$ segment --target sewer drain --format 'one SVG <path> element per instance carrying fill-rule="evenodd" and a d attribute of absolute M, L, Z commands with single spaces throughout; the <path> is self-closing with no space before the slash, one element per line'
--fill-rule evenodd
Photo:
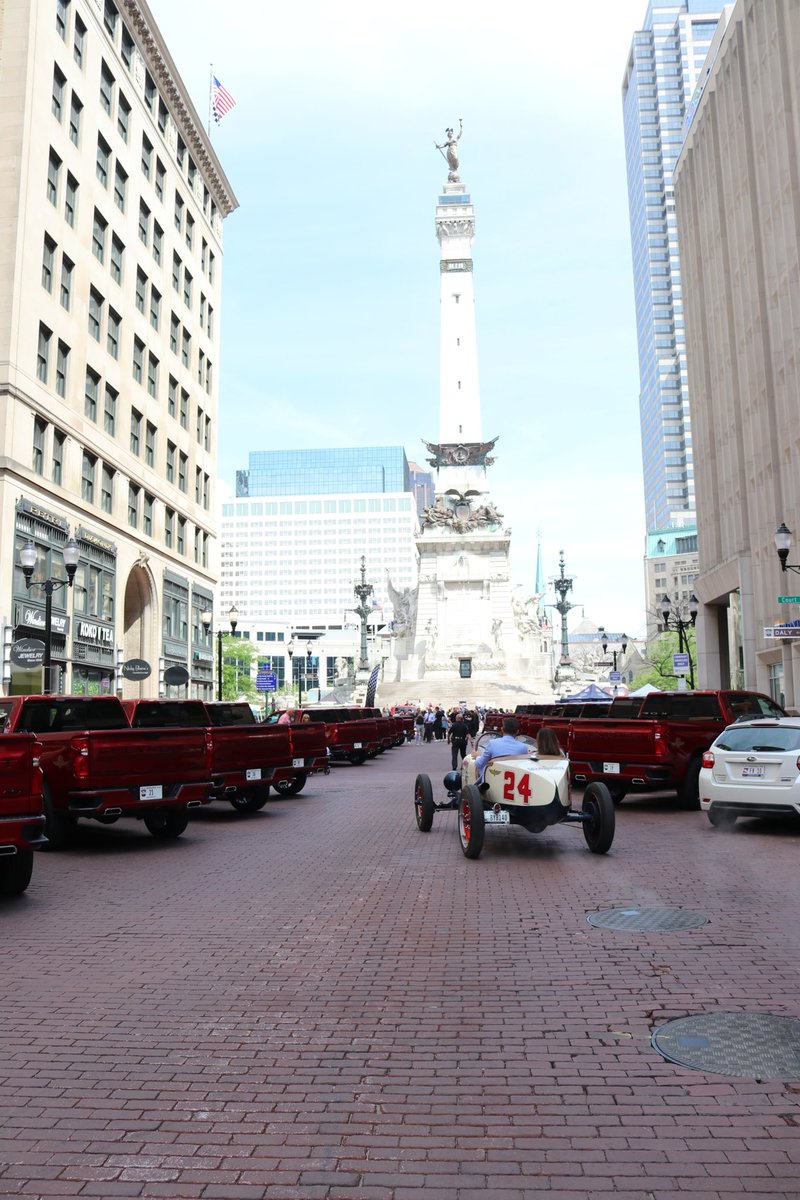
<path fill-rule="evenodd" d="M 623 931 L 667 931 L 692 929 L 708 923 L 708 918 L 700 912 L 678 908 L 665 908 L 648 907 L 640 908 L 631 907 L 607 909 L 588 914 L 587 919 L 592 926 Z"/>
<path fill-rule="evenodd" d="M 655 1029 L 651 1040 L 653 1047 L 667 1060 L 692 1069 L 725 1075 L 748 1076 L 763 1079 L 800 1080 L 800 1021 L 792 1018 L 766 1014 L 720 1012 L 694 1015 L 671 1021 Z"/>

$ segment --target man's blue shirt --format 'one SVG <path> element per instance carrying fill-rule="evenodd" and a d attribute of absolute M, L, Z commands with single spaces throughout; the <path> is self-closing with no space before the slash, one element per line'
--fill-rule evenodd
<path fill-rule="evenodd" d="M 508 734 L 504 734 L 500 737 L 491 739 L 476 760 L 476 769 L 477 777 L 482 781 L 485 768 L 492 759 L 506 755 L 530 754 L 534 752 L 534 748 L 531 744 L 525 743 Z"/>

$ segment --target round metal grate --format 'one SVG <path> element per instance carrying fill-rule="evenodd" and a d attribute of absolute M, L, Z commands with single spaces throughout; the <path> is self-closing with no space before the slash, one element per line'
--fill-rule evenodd
<path fill-rule="evenodd" d="M 670 931 L 691 929 L 707 924 L 710 919 L 700 912 L 678 908 L 640 907 L 606 909 L 588 914 L 587 919 L 592 926 L 623 931 Z"/>
<path fill-rule="evenodd" d="M 800 1020 L 768 1014 L 719 1012 L 694 1015 L 670 1021 L 654 1030 L 651 1041 L 653 1046 L 667 1060 L 692 1069 L 726 1075 L 754 1077 L 760 1079 L 800 1080 Z"/>

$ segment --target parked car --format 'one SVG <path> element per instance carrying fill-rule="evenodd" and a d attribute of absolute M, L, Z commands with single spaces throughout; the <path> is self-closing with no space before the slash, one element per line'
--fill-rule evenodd
<path fill-rule="evenodd" d="M 18 895 L 25 891 L 31 879 L 35 850 L 47 844 L 44 834 L 45 819 L 42 806 L 43 778 L 39 760 L 40 745 L 31 734 L 4 734 L 0 738 L 0 896 Z"/>
<path fill-rule="evenodd" d="M 701 807 L 714 827 L 731 829 L 739 817 L 771 817 L 800 816 L 800 717 L 741 721 L 726 728 L 703 755 L 699 781 Z"/>

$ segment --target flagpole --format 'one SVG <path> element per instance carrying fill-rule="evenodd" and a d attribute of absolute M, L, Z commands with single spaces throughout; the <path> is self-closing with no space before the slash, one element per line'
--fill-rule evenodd
<path fill-rule="evenodd" d="M 211 127 L 213 103 L 213 63 L 210 63 L 209 84 L 209 102 L 207 128 L 209 139 L 211 135 Z"/>

